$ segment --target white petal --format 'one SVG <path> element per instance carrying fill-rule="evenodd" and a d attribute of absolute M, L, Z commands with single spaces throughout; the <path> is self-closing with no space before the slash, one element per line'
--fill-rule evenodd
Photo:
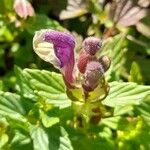
<path fill-rule="evenodd" d="M 33 40 L 33 48 L 36 54 L 42 59 L 47 62 L 52 63 L 55 67 L 60 68 L 59 65 L 60 67 L 60 62 L 58 58 L 56 56 L 54 50 L 53 44 L 48 42 L 45 42 L 43 39 L 43 35 L 46 33 L 44 32 L 51 31 L 46 29 L 44 30 L 38 31 L 36 32 L 34 37 Z"/>

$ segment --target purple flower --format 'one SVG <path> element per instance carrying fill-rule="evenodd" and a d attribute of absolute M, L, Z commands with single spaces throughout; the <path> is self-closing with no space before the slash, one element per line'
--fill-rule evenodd
<path fill-rule="evenodd" d="M 100 39 L 93 37 L 89 37 L 87 38 L 83 41 L 82 48 L 81 52 L 80 52 L 78 60 L 78 64 L 77 65 L 79 70 L 82 74 L 85 73 L 86 67 L 88 62 L 92 61 L 93 60 L 97 60 L 96 55 L 95 57 L 96 52 L 100 49 L 102 44 Z"/>
<path fill-rule="evenodd" d="M 77 67 L 78 67 L 79 71 L 83 74 L 85 73 L 86 67 L 88 62 L 96 59 L 97 58 L 93 55 L 88 54 L 87 52 L 83 50 L 82 52 L 81 50 L 81 53 L 79 55 Z"/>
<path fill-rule="evenodd" d="M 36 53 L 44 60 L 51 63 L 56 67 L 59 68 L 63 75 L 66 82 L 70 84 L 73 83 L 74 80 L 73 75 L 74 66 L 75 62 L 74 58 L 74 54 L 75 40 L 73 36 L 67 33 L 51 30 L 48 30 L 44 29 L 46 30 L 37 31 L 34 37 L 33 42 L 33 46 Z"/>
<path fill-rule="evenodd" d="M 97 58 L 96 53 L 100 48 L 102 44 L 100 40 L 100 39 L 92 37 L 86 38 L 83 43 L 81 51 L 78 58 L 75 63 L 74 52 L 75 44 L 75 40 L 73 36 L 67 33 L 52 30 L 46 29 L 43 30 L 37 31 L 33 39 L 33 47 L 35 52 L 39 57 L 48 62 L 51 63 L 60 70 L 63 76 L 63 78 L 67 88 L 67 92 L 66 92 L 69 98 L 73 100 L 77 99 L 86 100 L 89 98 L 89 100 L 92 99 L 97 100 L 101 95 L 102 94 L 106 95 L 106 90 L 102 88 L 105 87 L 105 81 L 104 83 L 104 74 L 108 69 L 110 66 L 110 58 L 107 56 L 102 56 L 99 58 Z M 91 98 L 92 92 L 95 92 L 95 90 L 99 92 L 95 94 Z M 98 91 L 100 90 L 101 92 Z"/>

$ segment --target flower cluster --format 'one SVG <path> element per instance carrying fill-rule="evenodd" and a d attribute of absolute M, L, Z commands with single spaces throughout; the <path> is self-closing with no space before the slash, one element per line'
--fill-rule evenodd
<path fill-rule="evenodd" d="M 97 51 L 101 49 L 102 43 L 100 39 L 93 37 L 89 37 L 87 38 L 83 41 L 81 50 L 77 58 L 75 58 L 74 52 L 75 44 L 75 40 L 73 36 L 67 33 L 51 30 L 45 29 L 36 32 L 34 37 L 33 40 L 33 47 L 35 52 L 39 57 L 48 62 L 51 63 L 60 70 L 63 76 L 64 81 L 66 85 L 66 92 L 69 98 L 74 101 L 90 102 L 94 102 L 100 100 L 102 100 L 108 93 L 108 86 L 106 82 L 105 81 L 104 74 L 108 69 L 110 65 L 110 59 L 109 57 L 105 55 L 98 58 L 96 55 Z"/>

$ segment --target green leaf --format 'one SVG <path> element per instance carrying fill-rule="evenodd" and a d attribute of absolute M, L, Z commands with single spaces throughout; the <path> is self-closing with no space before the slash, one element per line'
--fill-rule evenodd
<path fill-rule="evenodd" d="M 26 98 L 31 95 L 31 98 L 35 96 L 35 100 L 42 99 L 44 99 L 45 100 L 47 104 L 52 104 L 61 108 L 67 107 L 71 105 L 71 101 L 70 101 L 65 93 L 65 88 L 63 80 L 61 75 L 53 72 L 46 71 L 46 70 L 28 69 L 24 69 L 24 70 L 19 72 L 20 76 L 20 80 L 21 84 L 20 87 L 22 90 L 22 91 L 26 97 Z"/>
<path fill-rule="evenodd" d="M 104 101 L 103 100 L 103 104 L 111 107 L 121 106 L 130 105 L 136 105 L 140 104 L 140 103 L 146 96 L 150 95 L 150 86 L 137 85 L 136 83 L 131 83 L 117 82 L 114 82 L 110 83 L 110 90 L 108 95 Z"/>
<path fill-rule="evenodd" d="M 56 115 L 56 114 L 49 113 L 48 115 L 46 114 L 45 114 L 42 110 L 40 114 L 41 116 L 43 125 L 47 128 L 53 126 L 53 125 L 58 123 L 59 121 L 59 119 Z"/>
<path fill-rule="evenodd" d="M 20 133 L 21 129 L 20 131 L 16 130 L 15 133 L 14 137 L 13 138 L 10 143 L 11 150 L 21 150 L 19 149 L 23 150 L 30 149 L 28 150 L 32 149 L 31 139 L 28 134 L 26 135 L 21 132 Z"/>
<path fill-rule="evenodd" d="M 68 136 L 68 134 L 63 127 L 59 126 L 53 126 L 53 127 L 46 130 L 49 136 L 49 150 L 73 150 L 72 144 Z"/>
<path fill-rule="evenodd" d="M 114 110 L 114 116 L 115 116 L 126 114 L 132 112 L 133 108 L 133 106 L 131 105 L 127 105 L 123 106 L 116 106 Z"/>
<path fill-rule="evenodd" d="M 73 150 L 71 143 L 68 137 L 68 135 L 64 129 L 64 128 L 56 126 L 54 126 L 51 128 L 46 129 L 44 130 L 43 128 L 34 126 L 31 126 L 30 131 L 31 137 L 33 141 L 34 149 L 35 150 Z"/>
<path fill-rule="evenodd" d="M 3 146 L 8 142 L 9 138 L 7 134 L 2 134 L 4 135 L 0 135 L 0 149 L 3 149 Z"/>
<path fill-rule="evenodd" d="M 150 96 L 144 101 L 142 101 L 142 102 L 139 107 L 138 105 L 135 110 L 139 113 L 136 113 L 141 116 L 142 116 L 142 117 L 146 123 L 150 126 Z"/>
<path fill-rule="evenodd" d="M 117 129 L 119 121 L 120 121 L 121 117 L 119 116 L 115 116 L 117 117 L 111 117 L 102 119 L 102 122 L 101 120 L 100 125 L 105 125 L 111 128 L 112 129 Z"/>
<path fill-rule="evenodd" d="M 129 81 L 131 82 L 135 82 L 139 84 L 140 84 L 144 83 L 142 81 L 142 77 L 140 69 L 137 63 L 135 62 L 133 62 L 131 67 Z"/>
<path fill-rule="evenodd" d="M 124 47 L 125 35 L 123 34 L 119 34 L 112 38 L 110 38 L 104 41 L 103 47 L 102 48 L 99 54 L 98 54 L 99 56 L 104 55 L 109 55 L 107 56 L 111 57 L 111 65 L 109 69 L 106 73 L 106 76 L 107 80 L 115 80 L 119 77 L 122 72 L 124 63 L 125 62 L 125 58 L 124 56 L 126 51 Z M 112 79 L 114 75 L 115 79 Z"/>
<path fill-rule="evenodd" d="M 104 150 L 115 150 L 113 143 L 110 139 L 106 138 L 108 139 L 99 137 L 95 138 L 91 138 L 86 136 L 81 137 L 83 136 L 79 137 L 73 137 L 75 138 L 71 141 L 75 142 L 73 143 L 74 147 L 74 150 L 80 150 L 78 149 L 83 150 L 92 150 L 96 149 L 97 150 L 97 149 Z"/>
<path fill-rule="evenodd" d="M 49 146 L 48 136 L 44 130 L 42 129 L 44 128 L 33 126 L 31 126 L 30 129 L 30 134 L 33 141 L 33 146 L 34 150 L 49 150 L 48 146 Z"/>
<path fill-rule="evenodd" d="M 23 106 L 21 99 L 21 97 L 19 95 L 8 92 L 4 92 L 0 91 L 0 115 L 8 117 L 12 119 L 23 121 L 23 122 L 27 120 L 24 117 L 24 116 L 26 113 Z"/>
<path fill-rule="evenodd" d="M 3 88 L 3 83 L 0 79 L 0 90 L 4 89 Z"/>

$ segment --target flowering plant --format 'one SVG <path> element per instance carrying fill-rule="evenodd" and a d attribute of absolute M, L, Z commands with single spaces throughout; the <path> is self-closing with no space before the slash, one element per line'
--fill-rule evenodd
<path fill-rule="evenodd" d="M 99 58 L 96 56 L 96 52 L 101 48 L 102 44 L 101 40 L 97 38 L 93 37 L 89 37 L 84 40 L 82 46 L 80 53 L 78 58 L 74 58 L 75 40 L 73 36 L 67 33 L 52 30 L 44 29 L 46 30 L 37 31 L 33 39 L 33 46 L 34 50 L 39 57 L 46 61 L 51 63 L 59 69 L 62 74 L 66 87 L 66 92 L 68 96 L 73 102 L 75 106 L 76 112 L 78 115 L 78 117 L 83 117 L 85 114 L 87 123 L 89 120 L 94 123 L 99 123 L 102 113 L 100 109 L 99 102 L 104 99 L 107 95 L 109 90 L 109 86 L 105 80 L 104 74 L 110 66 L 110 58 L 106 55 L 104 55 Z M 86 111 L 83 109 L 87 109 Z"/>
<path fill-rule="evenodd" d="M 149 150 L 150 146 L 149 142 L 150 136 L 150 77 L 149 62 L 150 46 L 149 42 L 150 34 L 149 10 L 150 2 L 149 0 L 92 0 L 0 0 L 0 104 L 0 150 L 91 150 L 95 149 L 108 150 Z"/>

